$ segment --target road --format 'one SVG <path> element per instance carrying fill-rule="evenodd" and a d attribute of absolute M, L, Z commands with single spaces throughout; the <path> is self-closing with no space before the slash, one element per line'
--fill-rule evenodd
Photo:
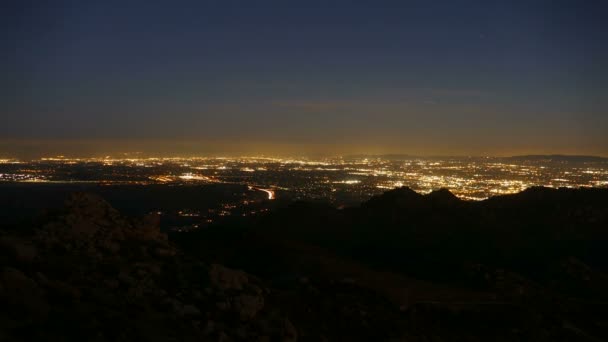
<path fill-rule="evenodd" d="M 264 192 L 268 195 L 268 199 L 270 200 L 274 200 L 275 198 L 275 191 L 270 189 L 266 189 L 258 188 L 253 186 L 249 186 L 249 189 L 252 190 L 256 190 Z"/>

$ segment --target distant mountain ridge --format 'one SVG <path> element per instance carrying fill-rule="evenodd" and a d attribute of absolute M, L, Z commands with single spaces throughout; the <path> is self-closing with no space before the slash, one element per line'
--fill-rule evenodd
<path fill-rule="evenodd" d="M 578 155 L 556 154 L 539 154 L 517 155 L 503 157 L 495 156 L 466 156 L 433 155 L 423 156 L 419 155 L 401 154 L 355 154 L 344 156 L 344 159 L 362 159 L 366 158 L 371 159 L 396 160 L 425 159 L 467 159 L 486 158 L 512 160 L 529 160 L 538 161 L 545 160 L 575 162 L 597 162 L 608 161 L 608 157 L 597 156 L 593 155 Z"/>
<path fill-rule="evenodd" d="M 514 156 L 506 157 L 506 159 L 517 160 L 547 160 L 556 161 L 579 162 L 595 162 L 608 161 L 608 158 L 599 156 L 583 155 L 574 155 L 552 154 L 547 155 L 518 155 Z"/>

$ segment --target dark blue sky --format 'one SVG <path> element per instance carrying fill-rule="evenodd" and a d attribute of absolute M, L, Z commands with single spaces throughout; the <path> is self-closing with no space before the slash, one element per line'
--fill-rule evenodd
<path fill-rule="evenodd" d="M 584 153 L 608 155 L 608 7 L 601 1 L 161 1 L 62 1 L 2 2 L 1 39 L 0 154 L 63 152 L 88 153 L 142 150 L 151 153 L 305 153 L 396 152 L 424 154 Z"/>

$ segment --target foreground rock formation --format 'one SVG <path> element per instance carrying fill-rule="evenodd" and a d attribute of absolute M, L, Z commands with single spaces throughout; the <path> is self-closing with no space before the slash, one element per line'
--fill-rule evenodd
<path fill-rule="evenodd" d="M 291 322 L 279 312 L 266 305 L 265 300 L 268 290 L 255 278 L 243 272 L 215 264 L 210 264 L 185 256 L 171 244 L 159 228 L 159 218 L 153 214 L 137 221 L 124 217 L 101 198 L 88 194 L 76 194 L 66 204 L 65 210 L 52 216 L 32 231 L 0 235 L 0 307 L 0 341 L 38 340 L 43 341 L 81 340 L 86 341 L 267 341 L 273 340 L 296 341 L 297 333 Z"/>

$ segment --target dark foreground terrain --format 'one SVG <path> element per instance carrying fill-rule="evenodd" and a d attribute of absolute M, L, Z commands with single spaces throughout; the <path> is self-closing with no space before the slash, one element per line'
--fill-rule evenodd
<path fill-rule="evenodd" d="M 424 196 L 404 187 L 373 198 L 359 207 L 339 210 L 325 204 L 297 202 L 264 216 L 218 225 L 196 232 L 166 235 L 160 231 L 158 216 L 125 217 L 97 195 L 79 193 L 72 195 L 63 208 L 40 215 L 27 228 L 7 224 L 0 233 L 0 341 L 40 340 L 133 341 L 603 341 L 608 338 L 608 189 L 530 189 L 515 195 L 497 197 L 481 202 L 463 202 L 444 189 Z"/>

